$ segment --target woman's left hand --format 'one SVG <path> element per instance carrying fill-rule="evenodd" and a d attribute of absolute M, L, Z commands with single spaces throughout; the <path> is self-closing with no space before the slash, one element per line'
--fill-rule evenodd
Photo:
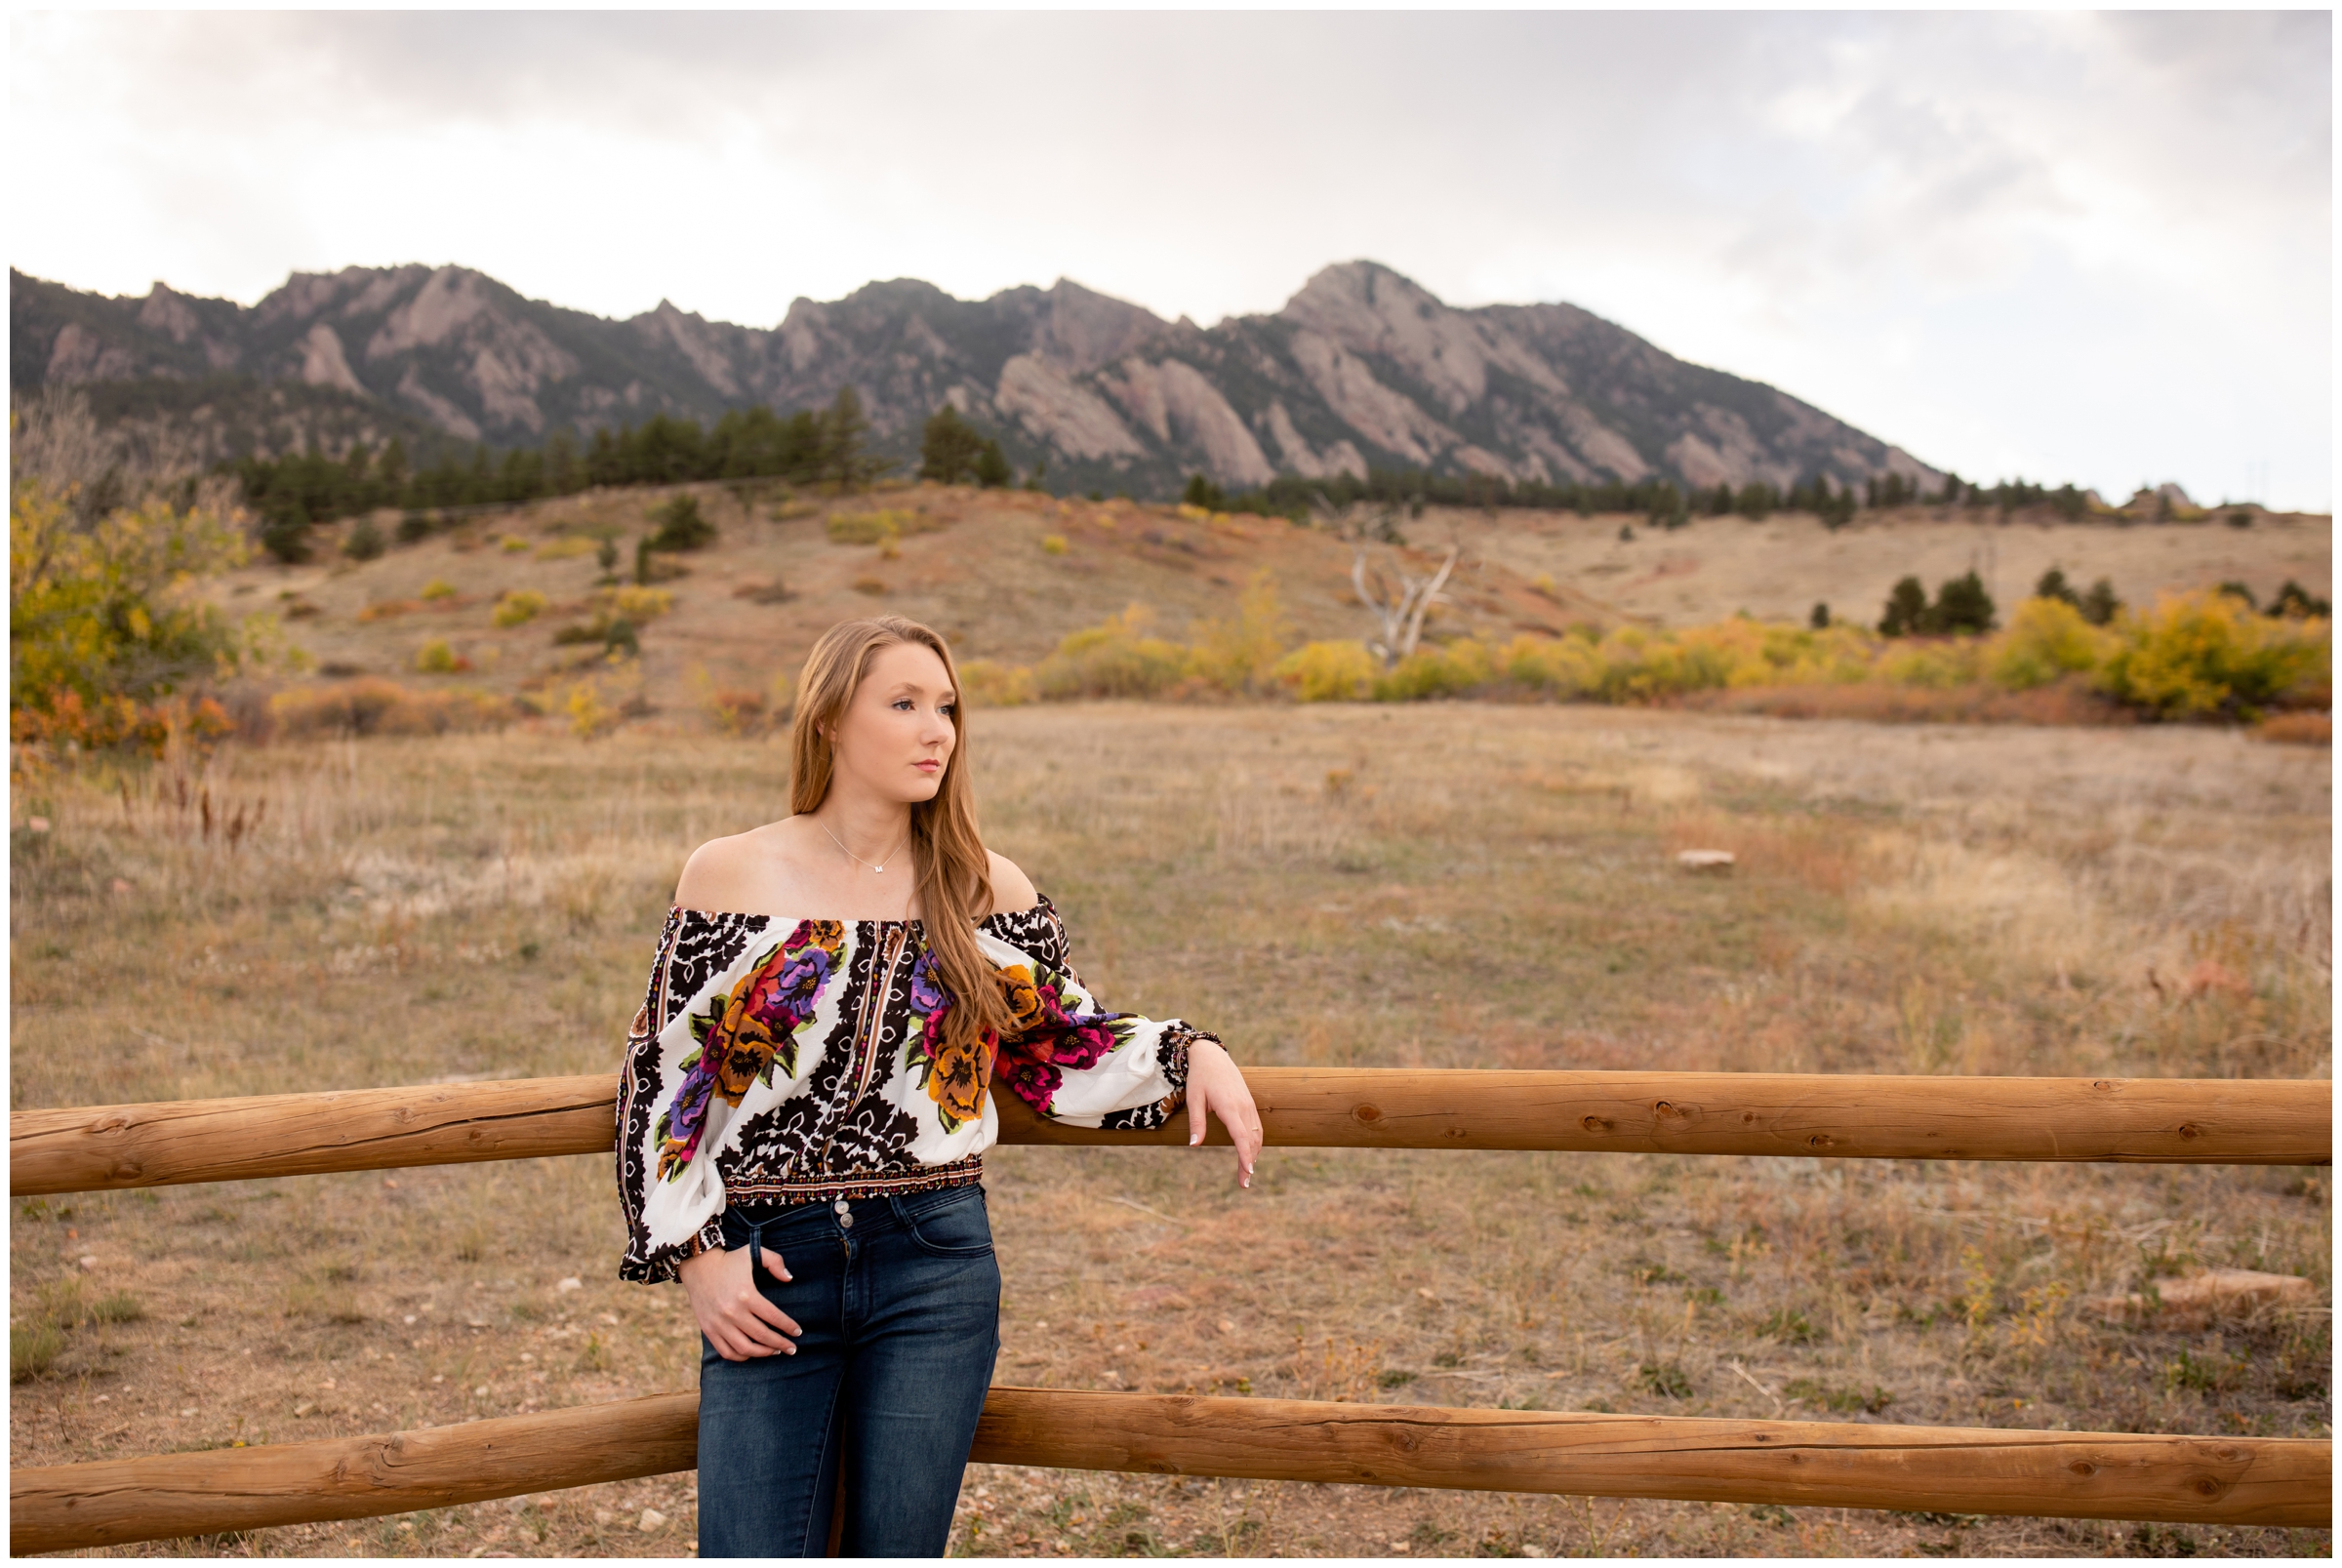
<path fill-rule="evenodd" d="M 1261 1118 L 1243 1076 L 1224 1048 L 1214 1042 L 1199 1040 L 1190 1046 L 1187 1102 L 1191 1132 L 1191 1147 L 1202 1144 L 1207 1132 L 1207 1114 L 1216 1115 L 1229 1132 L 1235 1146 L 1239 1186 L 1248 1187 L 1263 1139 Z"/>

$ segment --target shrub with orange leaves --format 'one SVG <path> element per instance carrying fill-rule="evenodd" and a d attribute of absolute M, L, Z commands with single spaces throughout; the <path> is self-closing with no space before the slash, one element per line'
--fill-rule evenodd
<path fill-rule="evenodd" d="M 10 523 L 11 609 L 11 737 L 19 743 L 68 743 L 87 748 L 134 744 L 160 748 L 176 734 L 203 744 L 231 727 L 218 702 L 186 692 L 270 654 L 276 623 L 266 615 L 230 620 L 192 591 L 198 581 L 242 560 L 245 546 L 233 520 L 210 509 L 151 498 L 85 524 L 72 517 L 72 492 L 53 496 L 40 481 L 12 482 Z"/>

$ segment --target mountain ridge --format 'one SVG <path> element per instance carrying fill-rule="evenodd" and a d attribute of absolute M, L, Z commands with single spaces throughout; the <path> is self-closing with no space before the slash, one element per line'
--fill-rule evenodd
<path fill-rule="evenodd" d="M 857 388 L 880 452 L 911 459 L 925 419 L 947 402 L 995 436 L 1021 469 L 1044 462 L 1056 487 L 1166 495 L 1196 470 L 1232 489 L 1273 478 L 1396 467 L 1559 483 L 1666 478 L 1695 489 L 1762 481 L 1784 487 L 1822 472 L 1841 485 L 1890 473 L 1933 481 L 1941 474 L 1905 452 L 1770 385 L 1678 359 L 1619 326 L 1566 302 L 1454 307 L 1380 262 L 1353 261 L 1322 267 L 1276 312 L 1230 317 L 1207 330 L 1064 279 L 964 301 L 917 278 L 874 281 L 834 302 L 798 298 L 770 329 L 710 320 L 663 299 L 654 309 L 619 321 L 531 299 L 474 268 L 417 264 L 295 274 L 252 307 L 184 294 L 158 280 L 144 297 L 94 295 L 11 270 L 12 391 L 80 384 L 108 407 L 207 410 L 214 444 L 262 449 L 433 429 L 452 441 L 534 446 L 562 428 L 585 433 L 664 414 L 705 420 L 758 402 L 785 410 L 826 404 L 845 384 Z M 185 391 L 208 377 L 246 388 L 232 418 Z M 328 429 L 303 411 L 329 402 L 338 417 Z M 373 426 L 350 410 L 379 408 Z"/>

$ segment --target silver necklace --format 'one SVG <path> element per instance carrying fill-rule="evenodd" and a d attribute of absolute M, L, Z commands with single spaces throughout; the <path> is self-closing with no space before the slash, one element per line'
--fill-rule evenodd
<path fill-rule="evenodd" d="M 817 826 L 820 826 L 827 836 L 830 836 L 833 842 L 844 853 L 859 864 L 868 866 L 875 873 L 883 873 L 885 867 L 883 864 L 872 864 L 856 855 L 849 849 L 815 817 Z M 903 840 L 898 842 L 898 851 L 908 840 L 908 832 Z M 889 851 L 888 858 L 892 857 L 894 851 Z"/>

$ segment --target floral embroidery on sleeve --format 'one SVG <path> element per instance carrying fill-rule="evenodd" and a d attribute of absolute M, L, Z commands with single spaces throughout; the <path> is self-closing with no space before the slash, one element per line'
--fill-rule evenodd
<path fill-rule="evenodd" d="M 1003 1074 L 1012 1090 L 1042 1116 L 1054 1116 L 1054 1101 L 1066 1073 L 1091 1069 L 1133 1036 L 1136 1015 L 1084 1010 L 1079 1004 L 1088 1000 L 1074 976 L 1035 960 L 1030 965 L 1009 965 L 996 972 L 1012 1019 L 1010 1030 L 1002 1043 Z"/>
<path fill-rule="evenodd" d="M 787 938 L 761 956 L 725 997 L 711 997 L 709 1010 L 689 1015 L 689 1027 L 700 1048 L 678 1064 L 684 1075 L 668 1107 L 661 1112 L 656 1129 L 659 1179 L 674 1181 L 696 1155 L 714 1095 L 736 1108 L 752 1083 L 770 1086 L 776 1062 L 785 1077 L 796 1075 L 796 1029 L 812 1016 L 821 991 L 832 974 L 844 940 L 844 927 L 837 921 L 803 921 Z"/>
<path fill-rule="evenodd" d="M 939 1124 L 948 1135 L 982 1117 L 997 1045 L 995 1034 L 987 1029 L 972 1047 L 956 1047 L 946 1041 L 944 1025 L 952 1001 L 936 975 L 933 949 L 925 949 L 914 963 L 910 977 L 910 1007 L 924 1019 L 918 1041 L 922 1052 L 912 1063 L 921 1086 L 936 1106 Z"/>

